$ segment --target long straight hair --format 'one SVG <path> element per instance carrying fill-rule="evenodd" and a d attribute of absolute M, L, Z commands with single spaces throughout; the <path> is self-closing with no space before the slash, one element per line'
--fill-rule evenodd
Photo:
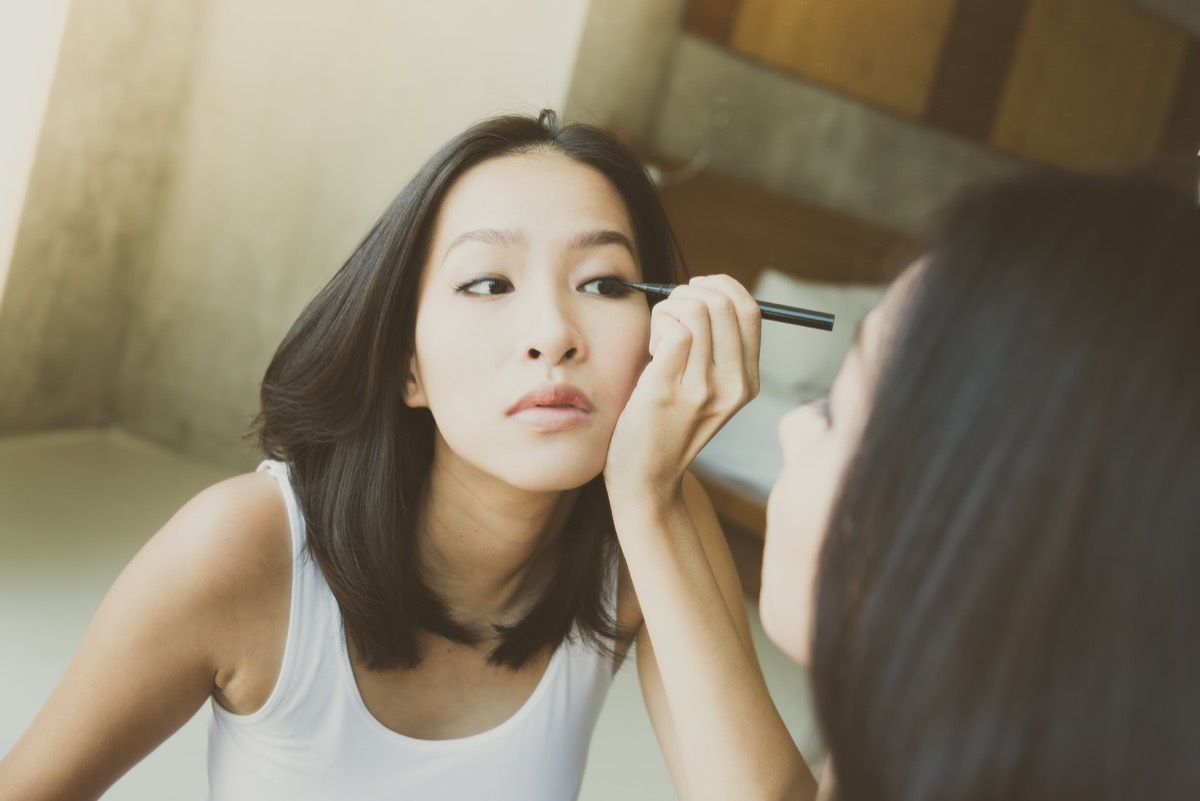
<path fill-rule="evenodd" d="M 417 632 L 423 630 L 457 642 L 478 643 L 482 635 L 453 619 L 445 603 L 421 578 L 416 537 L 434 451 L 435 424 L 427 409 L 411 409 L 402 402 L 405 369 L 412 359 L 419 284 L 442 200 L 462 174 L 487 160 L 525 152 L 554 151 L 601 172 L 622 197 L 631 221 L 638 258 L 647 281 L 677 282 L 683 273 L 682 260 L 655 187 L 635 155 L 615 137 L 598 127 L 582 124 L 560 125 L 552 111 L 537 118 L 513 115 L 484 120 L 447 142 L 400 192 L 341 269 L 301 313 L 275 353 L 261 385 L 261 410 L 254 425 L 260 448 L 269 457 L 286 460 L 307 528 L 308 553 L 315 559 L 339 605 L 347 636 L 368 668 L 413 667 L 421 661 Z M 602 476 L 584 485 L 556 543 L 555 570 L 548 586 L 523 619 L 510 626 L 495 626 L 502 639 L 490 654 L 491 663 L 518 669 L 544 649 L 558 646 L 576 628 L 588 640 L 605 649 L 630 636 L 618 628 L 605 603 L 617 546 Z"/>
<path fill-rule="evenodd" d="M 976 193 L 954 209 L 936 235 L 891 339 L 861 442 L 841 484 L 820 558 L 812 665 L 817 708 L 842 801 L 1050 801 L 1200 798 L 1200 765 L 1194 757 L 1200 706 L 1200 220 L 1194 171 L 1187 195 L 1140 176 L 1030 176 Z"/>

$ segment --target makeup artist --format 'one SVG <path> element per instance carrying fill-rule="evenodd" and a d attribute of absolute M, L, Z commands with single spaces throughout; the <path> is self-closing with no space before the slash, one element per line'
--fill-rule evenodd
<path fill-rule="evenodd" d="M 821 728 L 835 780 L 822 779 L 822 794 L 846 801 L 970 799 L 1191 801 L 1200 797 L 1200 768 L 1194 754 L 1200 695 L 1200 217 L 1195 163 L 1116 176 L 1032 175 L 964 197 L 864 325 L 825 405 L 797 408 L 780 427 L 786 466 L 770 497 L 761 608 L 767 634 L 796 659 L 810 664 Z"/>
<path fill-rule="evenodd" d="M 0 800 L 93 799 L 207 703 L 211 704 L 208 799 L 290 800 L 407 798 L 570 799 L 579 789 L 593 725 L 615 672 L 633 645 L 645 701 L 678 794 L 683 799 L 812 798 L 816 786 L 770 699 L 754 653 L 738 578 L 710 504 L 686 468 L 705 442 L 758 390 L 759 309 L 742 287 L 726 277 L 695 278 L 655 305 L 621 282 L 681 283 L 682 265 L 655 189 L 636 157 L 600 128 L 560 124 L 549 114 L 487 120 L 447 143 L 409 183 L 336 275 L 298 317 L 266 370 L 255 432 L 266 459 L 259 470 L 210 487 L 187 504 L 148 542 L 113 585 L 62 680 L 26 734 L 0 765 Z"/>

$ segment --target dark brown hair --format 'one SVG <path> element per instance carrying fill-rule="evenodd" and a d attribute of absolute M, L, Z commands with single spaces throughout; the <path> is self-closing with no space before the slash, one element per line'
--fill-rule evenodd
<path fill-rule="evenodd" d="M 434 423 L 427 409 L 409 409 L 401 400 L 405 371 L 412 355 L 419 282 L 442 200 L 455 181 L 474 166 L 497 157 L 535 151 L 554 151 L 601 172 L 619 193 L 630 216 L 638 259 L 646 281 L 680 281 L 682 261 L 655 187 L 635 155 L 607 131 L 585 124 L 560 125 L 552 111 L 538 117 L 502 116 L 477 124 L 445 144 L 402 190 L 340 270 L 299 316 L 279 347 L 264 376 L 256 428 L 260 449 L 270 457 L 286 460 L 307 526 L 308 546 L 339 604 L 347 635 L 369 668 L 414 667 L 421 659 L 415 634 L 421 629 L 460 642 L 477 642 L 481 636 L 451 618 L 443 601 L 421 580 L 416 539 L 433 453 Z M 617 547 L 602 476 L 584 486 L 558 540 L 555 573 L 543 595 L 519 623 L 495 628 L 504 636 L 489 658 L 495 664 L 518 668 L 544 649 L 559 645 L 576 625 L 583 636 L 604 648 L 625 637 L 606 608 L 605 593 Z"/>
<path fill-rule="evenodd" d="M 953 210 L 935 236 L 888 347 L 868 421 L 835 503 L 820 560 L 812 670 L 819 717 L 842 801 L 1045 801 L 1200 798 L 1200 768 L 1193 754 L 1200 711 L 1200 295 L 1200 218 L 1193 170 L 1189 195 L 1142 176 L 1031 175 L 974 193 Z"/>

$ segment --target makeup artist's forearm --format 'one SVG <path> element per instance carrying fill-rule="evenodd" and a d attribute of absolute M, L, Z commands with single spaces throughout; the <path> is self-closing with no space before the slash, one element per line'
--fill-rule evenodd
<path fill-rule="evenodd" d="M 691 798 L 814 798 L 817 787 L 770 697 L 747 632 L 739 631 L 727 604 L 742 603 L 741 596 L 728 600 L 722 591 L 684 502 L 664 504 L 659 500 L 642 499 L 625 501 L 617 497 L 613 504 L 614 519 L 660 671 Z"/>

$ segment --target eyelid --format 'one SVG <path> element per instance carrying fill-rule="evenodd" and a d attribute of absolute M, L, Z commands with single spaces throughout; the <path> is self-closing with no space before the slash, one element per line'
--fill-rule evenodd
<path fill-rule="evenodd" d="M 454 284 L 453 288 L 456 293 L 481 297 L 488 297 L 504 293 L 482 293 L 470 291 L 476 286 L 489 281 L 507 285 L 511 290 L 512 282 L 508 279 L 502 276 L 494 274 L 485 274 L 471 277 L 461 282 Z"/>
<path fill-rule="evenodd" d="M 609 294 L 585 292 L 585 294 L 591 294 L 601 297 L 613 299 L 622 298 L 631 294 L 635 291 L 624 285 L 624 279 L 614 275 L 601 275 L 589 279 L 581 283 L 579 287 L 581 290 L 588 285 L 601 281 L 607 281 L 611 283 L 613 291 Z"/>

